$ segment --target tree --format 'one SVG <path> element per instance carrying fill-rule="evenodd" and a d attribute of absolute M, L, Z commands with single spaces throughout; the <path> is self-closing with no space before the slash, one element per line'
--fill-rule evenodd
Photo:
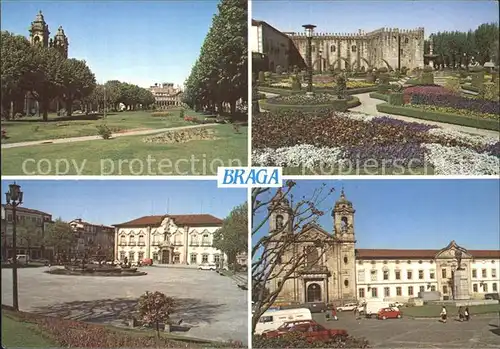
<path fill-rule="evenodd" d="M 153 293 L 148 291 L 140 297 L 137 309 L 140 315 L 144 325 L 154 326 L 156 330 L 158 339 L 160 338 L 159 325 L 161 323 L 166 323 L 173 312 L 175 303 L 173 297 L 168 297 L 164 294 L 157 291 Z"/>
<path fill-rule="evenodd" d="M 41 243 L 42 239 L 39 228 L 36 223 L 30 220 L 23 220 L 17 227 L 17 236 L 16 236 L 20 243 L 20 245 L 25 245 L 28 251 L 27 255 L 31 258 L 31 248 Z"/>
<path fill-rule="evenodd" d="M 73 104 L 74 101 L 83 99 L 91 94 L 96 87 L 96 82 L 95 77 L 84 60 L 68 59 L 62 62 L 60 69 L 59 75 L 61 86 L 61 95 L 66 107 L 67 115 L 71 117 Z"/>
<path fill-rule="evenodd" d="M 214 237 L 213 246 L 220 250 L 228 256 L 228 261 L 229 265 L 235 265 L 236 261 L 236 256 L 240 253 L 246 252 L 248 248 L 248 206 L 246 202 L 245 203 L 234 208 L 229 215 L 229 216 L 224 219 L 222 227 L 215 232 Z"/>
<path fill-rule="evenodd" d="M 286 281 L 293 278 L 298 270 L 307 262 L 313 264 L 317 263 L 323 256 L 326 250 L 319 240 L 314 242 L 314 246 L 323 249 L 313 261 L 308 254 L 308 249 L 297 249 L 296 245 L 305 243 L 309 229 L 325 213 L 317 208 L 334 190 L 333 188 L 328 189 L 325 184 L 314 191 L 310 197 L 303 197 L 296 202 L 292 192 L 297 182 L 288 180 L 285 188 L 272 193 L 270 188 L 252 188 L 252 241 L 254 241 L 252 248 L 252 296 L 255 296 L 255 311 L 252 316 L 252 332 L 253 332 L 262 314 L 273 304 L 280 294 Z M 284 209 L 285 203 L 288 219 L 271 231 L 259 238 L 261 231 L 274 215 Z M 277 287 L 270 289 L 266 287 L 273 281 L 275 285 L 278 279 Z M 260 214 L 266 209 L 266 214 Z M 258 216 L 264 216 L 257 221 Z"/>
<path fill-rule="evenodd" d="M 69 257 L 72 249 L 76 248 L 77 238 L 70 224 L 63 221 L 59 218 L 53 223 L 48 226 L 48 229 L 44 237 L 44 242 L 45 246 L 49 246 L 53 247 L 57 255 L 64 254 Z"/>

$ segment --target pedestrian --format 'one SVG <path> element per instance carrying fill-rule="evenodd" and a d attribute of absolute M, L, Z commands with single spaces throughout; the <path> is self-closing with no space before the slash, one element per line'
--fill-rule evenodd
<path fill-rule="evenodd" d="M 337 313 L 335 306 L 333 306 L 332 309 L 332 319 L 336 321 L 338 320 Z"/>
<path fill-rule="evenodd" d="M 440 312 L 441 319 L 440 321 L 444 323 L 448 322 L 447 321 L 447 311 L 445 306 L 443 306 L 442 309 L 441 314 Z"/>
<path fill-rule="evenodd" d="M 460 305 L 458 312 L 458 319 L 461 323 L 462 322 L 464 321 L 464 308 L 461 306 Z"/>
<path fill-rule="evenodd" d="M 469 309 L 470 308 L 466 307 L 464 313 L 464 317 L 466 321 L 469 321 L 470 319 L 470 314 Z"/>

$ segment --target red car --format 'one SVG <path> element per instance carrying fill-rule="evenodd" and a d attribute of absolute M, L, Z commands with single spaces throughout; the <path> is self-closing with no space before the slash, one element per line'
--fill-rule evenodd
<path fill-rule="evenodd" d="M 391 319 L 398 319 L 402 318 L 402 313 L 398 308 L 394 308 L 391 307 L 387 308 L 381 308 L 377 314 L 377 318 L 382 320 Z"/>
<path fill-rule="evenodd" d="M 337 336 L 347 336 L 347 331 L 342 329 L 327 329 L 321 325 L 312 320 L 303 320 L 301 321 L 296 321 L 286 322 L 283 324 L 276 330 L 265 332 L 263 334 L 264 337 L 271 338 L 280 337 L 288 333 L 298 333 L 304 336 L 307 340 L 311 342 L 320 341 L 324 341 L 329 340 Z"/>

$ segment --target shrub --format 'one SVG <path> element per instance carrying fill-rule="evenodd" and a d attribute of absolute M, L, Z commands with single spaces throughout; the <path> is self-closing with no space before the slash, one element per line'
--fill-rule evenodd
<path fill-rule="evenodd" d="M 484 71 L 479 71 L 477 72 L 473 72 L 472 75 L 472 83 L 471 81 L 472 86 L 479 88 L 483 87 L 481 86 L 485 81 L 485 75 Z"/>
<path fill-rule="evenodd" d="M 339 99 L 335 95 L 323 93 L 324 94 L 318 93 L 312 96 L 308 96 L 303 94 L 298 94 L 287 96 L 280 96 L 275 98 L 269 99 L 266 101 L 270 104 L 287 105 L 323 105 L 328 104 Z"/>
<path fill-rule="evenodd" d="M 401 69 L 401 74 L 403 75 L 407 75 L 409 68 L 405 66 L 404 65 Z"/>
<path fill-rule="evenodd" d="M 433 68 L 431 66 L 427 65 L 425 65 L 423 69 L 423 72 L 433 72 Z"/>
<path fill-rule="evenodd" d="M 395 105 L 400 106 L 404 104 L 404 94 L 399 92 L 395 92 L 397 93 L 393 93 L 389 94 L 388 99 L 388 100 L 391 105 Z"/>
<path fill-rule="evenodd" d="M 391 86 L 390 84 L 379 84 L 377 87 L 377 92 L 384 94 L 388 92 L 390 90 Z"/>
<path fill-rule="evenodd" d="M 111 130 L 107 125 L 108 124 L 101 124 L 96 126 L 98 133 L 103 139 L 110 139 L 112 135 L 112 131 Z"/>
<path fill-rule="evenodd" d="M 474 66 L 469 68 L 469 72 L 475 73 L 476 72 L 482 72 L 484 71 L 484 67 L 483 67 L 479 65 L 478 66 Z"/>
<path fill-rule="evenodd" d="M 182 118 L 184 118 L 185 114 L 185 110 L 183 109 L 181 109 L 179 113 L 179 117 Z"/>
<path fill-rule="evenodd" d="M 345 96 L 347 88 L 347 80 L 343 73 L 336 76 L 336 93 L 339 99 L 343 99 Z"/>
<path fill-rule="evenodd" d="M 365 81 L 368 83 L 375 83 L 376 79 L 377 79 L 377 75 L 375 73 L 368 71 L 370 72 L 367 72 Z"/>
<path fill-rule="evenodd" d="M 492 72 L 491 77 L 491 82 L 495 83 L 496 82 L 498 81 L 498 72 Z"/>
<path fill-rule="evenodd" d="M 498 80 L 496 83 L 491 82 L 485 83 L 483 85 L 483 92 L 484 98 L 485 100 L 494 101 L 499 101 L 499 94 L 500 92 Z"/>
<path fill-rule="evenodd" d="M 174 306 L 174 300 L 172 297 L 168 297 L 164 294 L 157 291 L 153 293 L 148 291 L 140 297 L 138 302 L 137 309 L 141 317 L 144 324 L 155 327 L 158 339 L 160 337 L 159 324 L 163 323 L 167 324 L 170 316 L 173 312 Z"/>
<path fill-rule="evenodd" d="M 469 73 L 465 70 L 461 69 L 459 72 L 459 77 L 462 79 L 466 79 L 469 75 Z"/>
<path fill-rule="evenodd" d="M 264 83 L 265 81 L 265 75 L 263 71 L 259 71 L 258 76 L 258 82 L 260 83 Z"/>
<path fill-rule="evenodd" d="M 424 70 L 425 71 L 421 74 L 420 83 L 426 85 L 430 85 L 434 84 L 434 75 L 432 71 L 429 72 Z"/>
<path fill-rule="evenodd" d="M 447 89 L 455 94 L 459 94 L 461 90 L 461 86 L 459 78 L 455 77 L 448 77 L 446 81 L 445 86 Z"/>
<path fill-rule="evenodd" d="M 291 77 L 291 89 L 295 91 L 300 91 L 301 89 L 301 83 L 299 78 L 298 75 L 296 75 Z"/>
<path fill-rule="evenodd" d="M 275 338 L 266 338 L 262 336 L 254 336 L 252 340 L 252 347 L 255 348 L 335 348 L 368 348 L 368 342 L 364 339 L 359 339 L 348 336 L 336 336 L 329 340 L 312 342 L 307 340 L 307 338 L 299 333 L 293 333 L 293 332 L 281 337 Z"/>

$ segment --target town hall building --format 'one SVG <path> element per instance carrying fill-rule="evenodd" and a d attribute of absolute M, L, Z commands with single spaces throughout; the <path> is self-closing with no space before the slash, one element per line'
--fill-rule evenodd
<path fill-rule="evenodd" d="M 284 285 L 277 300 L 281 302 L 310 303 L 314 302 L 329 303 L 341 303 L 371 299 L 399 301 L 405 302 L 414 297 L 418 297 L 420 292 L 438 291 L 442 300 L 457 299 L 459 285 L 455 282 L 458 268 L 464 280 L 459 280 L 466 288 L 467 297 L 483 299 L 486 293 L 499 293 L 500 277 L 500 250 L 466 250 L 454 241 L 441 249 L 432 250 L 392 249 L 356 249 L 355 224 L 355 208 L 342 189 L 341 197 L 335 203 L 332 211 L 333 223 L 333 232 L 315 224 L 310 224 L 303 227 L 300 233 L 292 232 L 287 221 L 291 216 L 291 208 L 287 199 L 278 193 L 269 206 L 270 216 L 270 232 L 278 231 L 277 238 L 271 241 L 269 247 L 275 248 L 282 246 L 285 251 L 278 260 L 280 273 L 274 276 L 267 286 L 271 292 Z M 292 272 L 290 278 L 279 277 L 290 271 L 290 264 L 302 255 L 302 262 Z M 290 243 L 286 238 L 289 234 L 301 235 Z"/>
<path fill-rule="evenodd" d="M 214 233 L 222 227 L 223 220 L 208 214 L 190 214 L 188 215 L 165 215 L 145 216 L 123 223 L 115 224 L 115 259 L 123 262 L 126 257 L 129 262 L 135 263 L 147 258 L 152 259 L 154 264 L 174 264 L 197 265 L 205 263 L 227 263 L 227 256 L 213 246 Z"/>

